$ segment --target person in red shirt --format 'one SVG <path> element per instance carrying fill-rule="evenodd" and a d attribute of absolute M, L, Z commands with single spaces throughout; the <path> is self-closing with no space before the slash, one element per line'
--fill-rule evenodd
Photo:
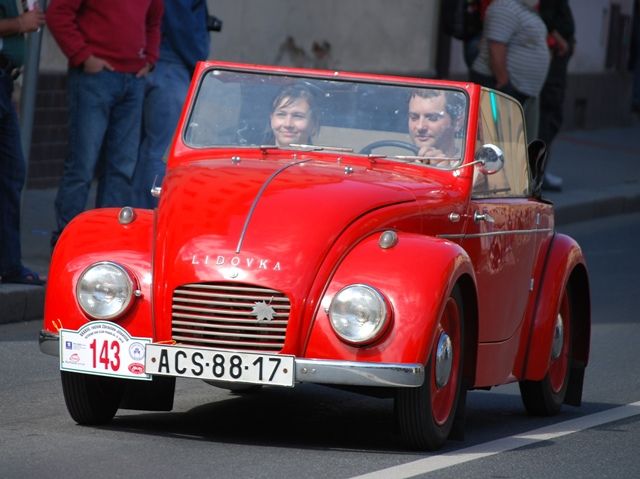
<path fill-rule="evenodd" d="M 96 207 L 124 206 L 131 202 L 131 181 L 137 162 L 144 93 L 144 78 L 158 59 L 163 8 L 162 0 L 52 0 L 46 14 L 47 26 L 69 62 L 68 83 L 69 131 L 69 150 L 55 203 L 57 229 L 52 236 L 52 247 L 66 225 L 85 208 L 91 184 L 99 164 L 100 170 Z"/>

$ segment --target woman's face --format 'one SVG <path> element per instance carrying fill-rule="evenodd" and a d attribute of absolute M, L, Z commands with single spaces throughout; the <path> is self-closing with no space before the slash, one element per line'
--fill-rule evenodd
<path fill-rule="evenodd" d="M 293 100 L 286 96 L 275 109 L 271 115 L 270 122 L 274 134 L 276 146 L 287 146 L 291 144 L 309 144 L 310 138 L 314 133 L 314 126 L 309 104 L 305 98 L 298 98 Z"/>

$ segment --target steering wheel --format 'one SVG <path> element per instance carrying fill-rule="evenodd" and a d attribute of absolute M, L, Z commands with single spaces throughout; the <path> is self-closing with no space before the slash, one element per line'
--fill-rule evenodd
<path fill-rule="evenodd" d="M 397 140 L 379 140 L 371 143 L 362 148 L 359 153 L 362 154 L 371 154 L 373 150 L 378 148 L 385 147 L 395 147 L 407 150 L 411 152 L 414 156 L 418 155 L 419 148 L 413 144 L 408 142 Z"/>

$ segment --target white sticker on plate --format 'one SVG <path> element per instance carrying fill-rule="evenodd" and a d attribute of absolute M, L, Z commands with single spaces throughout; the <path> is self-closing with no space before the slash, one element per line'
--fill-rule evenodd
<path fill-rule="evenodd" d="M 92 321 L 76 331 L 64 329 L 60 330 L 60 369 L 66 371 L 72 371 L 90 374 L 134 379 L 151 380 L 151 376 L 145 373 L 145 345 L 151 342 L 151 338 L 143 338 L 133 337 L 123 328 L 115 323 L 104 321 Z"/>

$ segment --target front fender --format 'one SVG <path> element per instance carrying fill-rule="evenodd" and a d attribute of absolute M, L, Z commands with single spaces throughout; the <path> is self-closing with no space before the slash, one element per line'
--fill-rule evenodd
<path fill-rule="evenodd" d="M 308 358 L 397 363 L 425 363 L 434 339 L 434 326 L 444 307 L 444 303 L 459 278 L 466 274 L 476 283 L 471 262 L 465 251 L 458 245 L 446 240 L 407 233 L 398 233 L 398 243 L 392 248 L 384 249 L 379 246 L 379 232 L 366 238 L 349 251 L 339 263 L 324 293 L 314 316 L 304 355 Z M 328 315 L 328 309 L 335 294 L 343 287 L 355 283 L 363 283 L 374 287 L 385 296 L 392 310 L 390 323 L 382 337 L 373 344 L 358 347 L 347 344 L 338 338 L 331 327 Z"/>
<path fill-rule="evenodd" d="M 134 221 L 129 224 L 120 224 L 118 220 L 119 209 L 114 208 L 89 210 L 78 216 L 66 226 L 57 243 L 51 261 L 45 299 L 44 330 L 55 333 L 63 328 L 76 330 L 89 320 L 77 304 L 75 292 L 77 281 L 84 270 L 93 263 L 107 260 L 120 264 L 131 274 L 141 295 L 134 299 L 134 303 L 125 316 L 117 321 L 134 336 L 152 337 L 151 318 L 151 256 L 153 232 L 153 212 L 149 210 L 137 209 Z"/>
<path fill-rule="evenodd" d="M 560 307 L 561 293 L 568 287 L 571 295 L 573 351 L 571 358 L 586 367 L 588 359 L 590 336 L 590 309 L 589 290 L 586 263 L 581 249 L 575 240 L 565 235 L 556 234 L 549 250 L 537 297 L 537 303 L 529 337 L 529 344 L 523 379 L 538 381 L 544 378 L 550 366 L 554 326 Z"/>

